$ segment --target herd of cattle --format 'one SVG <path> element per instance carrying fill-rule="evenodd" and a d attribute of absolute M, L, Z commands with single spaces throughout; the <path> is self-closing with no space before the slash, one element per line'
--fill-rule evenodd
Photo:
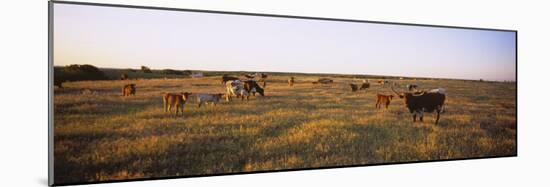
<path fill-rule="evenodd" d="M 226 93 L 218 93 L 214 94 L 206 93 L 191 93 L 187 92 L 175 93 L 163 93 L 162 97 L 164 105 L 164 112 L 172 113 L 172 108 L 176 109 L 175 113 L 176 117 L 180 111 L 182 116 L 184 106 L 189 99 L 191 95 L 195 95 L 197 99 L 198 107 L 204 104 L 211 104 L 216 105 L 225 95 L 225 100 L 229 102 L 234 97 L 248 100 L 251 95 L 255 96 L 257 92 L 260 96 L 265 96 L 266 82 L 267 75 L 262 73 L 257 76 L 253 74 L 246 74 L 244 79 L 240 79 L 236 77 L 224 75 L 221 78 L 221 84 L 225 85 Z M 376 82 L 381 85 L 390 84 L 391 89 L 399 98 L 403 99 L 406 107 L 412 115 L 414 123 L 419 116 L 419 121 L 423 121 L 424 112 L 431 113 L 436 112 L 435 124 L 438 124 L 441 112 L 443 112 L 443 107 L 446 98 L 446 94 L 445 90 L 441 88 L 429 90 L 418 90 L 418 86 L 413 84 L 406 85 L 407 91 L 403 92 L 399 92 L 394 89 L 395 84 L 385 80 Z M 379 108 L 383 106 L 387 109 L 395 95 L 388 95 L 377 93 L 377 99 L 375 107 Z M 122 96 L 136 95 L 136 84 L 127 84 L 122 89 Z M 363 90 L 370 88 L 370 84 L 368 80 L 364 80 L 360 86 L 356 84 L 349 84 L 352 92 Z M 321 78 L 316 81 L 311 83 L 316 84 L 328 84 L 333 83 L 333 79 Z M 288 77 L 288 84 L 291 88 L 295 83 L 295 77 Z M 257 80 L 254 78 L 261 77 Z"/>

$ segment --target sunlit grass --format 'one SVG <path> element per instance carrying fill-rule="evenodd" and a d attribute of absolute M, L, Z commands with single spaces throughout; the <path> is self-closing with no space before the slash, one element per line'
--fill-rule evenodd
<path fill-rule="evenodd" d="M 185 106 L 183 118 L 164 113 L 161 96 L 165 92 L 222 93 L 224 89 L 216 76 L 197 79 L 166 79 L 68 82 L 64 84 L 65 89 L 55 89 L 55 151 L 55 172 L 56 182 L 62 183 L 150 177 L 161 177 L 302 168 L 431 160 L 510 155 L 516 155 L 516 109 L 514 84 L 464 81 L 432 80 L 414 81 L 422 88 L 433 88 L 442 87 L 448 90 L 448 98 L 439 125 L 434 125 L 434 114 L 425 114 L 425 123 L 412 123 L 411 116 L 400 99 L 394 99 L 388 109 L 375 109 L 376 92 L 391 94 L 390 90 L 379 85 L 374 85 L 366 91 L 351 92 L 347 83 L 359 81 L 345 78 L 335 78 L 335 83 L 330 85 L 310 84 L 317 78 L 296 76 L 296 84 L 292 87 L 288 87 L 285 76 L 270 76 L 266 91 L 266 97 L 253 97 L 248 101 L 235 100 L 198 108 L 194 96 Z M 136 96 L 122 97 L 120 91 L 122 85 L 135 82 L 137 89 Z M 398 81 L 403 85 L 413 81 Z"/>

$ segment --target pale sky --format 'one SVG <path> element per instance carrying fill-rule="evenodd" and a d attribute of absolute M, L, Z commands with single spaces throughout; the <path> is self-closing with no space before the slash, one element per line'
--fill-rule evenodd
<path fill-rule="evenodd" d="M 63 4 L 54 4 L 54 65 L 59 66 L 71 64 L 91 64 L 98 67 L 113 68 L 138 68 L 142 65 L 157 69 L 240 71 L 260 71 L 383 75 L 469 79 L 502 80 L 515 81 L 516 38 L 514 32 L 380 24 L 253 16 L 143 9 Z"/>

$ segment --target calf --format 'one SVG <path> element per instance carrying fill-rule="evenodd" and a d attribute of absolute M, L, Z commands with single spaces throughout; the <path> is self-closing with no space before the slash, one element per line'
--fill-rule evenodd
<path fill-rule="evenodd" d="M 198 106 L 199 109 L 203 103 L 206 104 L 211 103 L 215 106 L 219 101 L 221 98 L 223 94 L 223 93 L 214 94 L 210 94 L 198 93 L 200 94 L 196 94 L 197 98 Z"/>
<path fill-rule="evenodd" d="M 385 105 L 386 110 L 387 109 L 390 103 L 394 96 L 392 95 L 385 95 L 378 93 L 377 96 L 377 101 L 375 106 L 378 110 L 381 106 L 381 105 Z"/>
<path fill-rule="evenodd" d="M 291 88 L 293 86 L 295 79 L 294 81 L 295 78 L 294 77 L 290 77 L 288 80 L 288 84 Z"/>
<path fill-rule="evenodd" d="M 399 97 L 404 99 L 405 105 L 409 111 L 409 112 L 413 114 L 413 122 L 417 122 L 416 121 L 417 114 L 419 116 L 419 120 L 423 123 L 423 116 L 424 112 L 432 113 L 430 112 L 436 112 L 437 116 L 436 117 L 435 123 L 437 126 L 440 116 L 440 114 L 443 110 L 444 103 L 446 98 L 446 93 L 444 89 L 440 88 L 431 90 L 427 92 L 423 91 L 412 93 L 414 92 L 407 92 L 399 93 L 392 88 L 395 93 L 399 95 Z"/>
<path fill-rule="evenodd" d="M 184 106 L 186 102 L 191 94 L 191 93 L 186 92 L 183 92 L 179 93 L 167 93 L 163 94 L 163 98 L 164 110 L 166 112 L 171 112 L 172 107 L 176 107 L 175 117 L 176 116 L 177 116 L 179 111 L 181 110 L 181 114 L 183 117 L 183 112 Z"/>
<path fill-rule="evenodd" d="M 124 85 L 122 89 L 122 95 L 125 96 L 135 95 L 136 91 L 135 84 L 126 84 L 128 85 Z"/>

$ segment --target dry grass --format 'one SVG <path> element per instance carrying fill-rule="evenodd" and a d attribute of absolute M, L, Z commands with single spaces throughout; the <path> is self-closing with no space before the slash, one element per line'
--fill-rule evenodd
<path fill-rule="evenodd" d="M 516 117 L 515 84 L 440 80 L 429 80 L 415 81 L 422 88 L 446 87 L 448 94 L 445 110 L 438 126 L 434 125 L 434 114 L 426 114 L 424 123 L 412 123 L 411 116 L 400 99 L 394 99 L 388 109 L 375 110 L 376 92 L 391 93 L 389 89 L 375 85 L 368 90 L 352 93 L 347 83 L 360 81 L 335 77 L 335 83 L 330 85 L 316 85 L 309 83 L 319 77 L 296 76 L 295 87 L 289 87 L 286 83 L 287 76 L 270 76 L 266 91 L 266 97 L 253 97 L 247 102 L 236 100 L 199 108 L 194 98 L 185 106 L 184 117 L 173 117 L 163 112 L 161 92 L 179 92 L 212 93 L 225 92 L 218 78 L 129 80 L 123 81 L 87 81 L 64 83 L 66 89 L 55 89 L 55 154 L 55 181 L 60 184 L 87 181 L 91 182 L 108 180 L 212 174 L 254 171 L 383 163 L 512 155 L 516 155 Z M 121 86 L 128 83 L 135 83 L 137 88 L 136 96 L 122 97 L 120 92 Z M 408 81 L 398 81 L 404 85 Z M 82 89 L 90 89 L 83 94 Z"/>

